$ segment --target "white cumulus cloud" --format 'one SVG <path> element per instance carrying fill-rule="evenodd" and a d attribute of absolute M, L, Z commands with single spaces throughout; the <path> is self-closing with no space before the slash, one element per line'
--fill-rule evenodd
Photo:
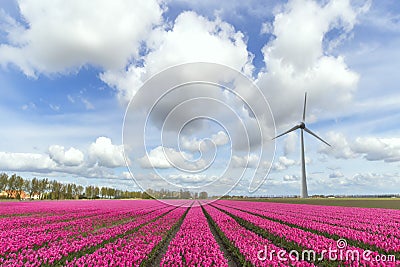
<path fill-rule="evenodd" d="M 323 146 L 322 147 L 319 151 L 321 153 L 325 154 L 330 155 L 338 159 L 349 159 L 357 157 L 357 154 L 353 151 L 349 142 L 343 133 L 335 132 L 328 132 L 327 135 L 326 139 L 329 144 L 331 144 L 331 147 Z"/>
<path fill-rule="evenodd" d="M 115 69 L 122 68 L 127 64 L 129 59 L 138 57 L 141 43 L 147 36 L 153 27 L 161 23 L 163 10 L 158 2 L 154 0 L 144 1 L 119 0 L 113 1 L 102 0 L 98 1 L 81 1 L 77 0 L 63 1 L 44 0 L 35 2 L 23 0 L 19 0 L 18 3 L 22 18 L 27 22 L 28 26 L 21 25 L 8 16 L 8 44 L 0 45 L 0 63 L 4 65 L 13 64 L 19 67 L 26 75 L 35 76 L 39 73 L 45 73 L 64 72 L 78 69 L 86 64 L 98 66 L 107 69 Z"/>
<path fill-rule="evenodd" d="M 284 139 L 284 155 L 286 156 L 289 154 L 293 153 L 296 149 L 297 142 L 298 140 L 298 136 L 296 132 L 292 132 L 286 135 L 288 136 Z"/>
<path fill-rule="evenodd" d="M 121 101 L 125 102 L 129 101 L 146 79 L 168 67 L 178 64 L 193 62 L 208 62 L 224 64 L 229 66 L 238 70 L 243 70 L 246 74 L 251 74 L 253 67 L 251 63 L 253 57 L 247 50 L 244 34 L 235 30 L 233 26 L 219 19 L 210 20 L 193 12 L 182 12 L 176 19 L 173 24 L 172 29 L 165 25 L 154 30 L 147 41 L 147 47 L 150 52 L 143 57 L 143 66 L 130 65 L 126 71 L 106 71 L 100 76 L 103 81 L 118 90 Z"/>
<path fill-rule="evenodd" d="M 51 159 L 62 165 L 71 166 L 77 166 L 81 165 L 84 161 L 84 155 L 81 151 L 77 149 L 72 147 L 66 151 L 64 147 L 62 146 L 57 145 L 53 145 L 49 147 L 49 154 Z"/>
<path fill-rule="evenodd" d="M 339 178 L 344 177 L 343 173 L 339 170 L 334 170 L 329 176 L 329 178 Z"/>
<path fill-rule="evenodd" d="M 143 157 L 136 159 L 142 168 L 156 168 L 163 169 L 179 167 L 189 170 L 194 170 L 205 167 L 205 162 L 201 159 L 193 161 L 193 155 L 182 151 L 176 151 L 175 149 L 166 147 L 159 146 L 149 151 L 148 155 L 144 155 Z"/>
<path fill-rule="evenodd" d="M 283 176 L 283 181 L 290 182 L 294 181 L 298 181 L 299 180 L 299 176 L 295 175 L 287 175 L 289 174 Z"/>
<path fill-rule="evenodd" d="M 304 93 L 308 91 L 307 117 L 318 115 L 334 114 L 350 103 L 358 84 L 359 75 L 348 67 L 343 56 L 330 54 L 323 43 L 330 42 L 328 34 L 332 29 L 338 29 L 346 33 L 351 31 L 355 24 L 357 16 L 362 10 L 353 7 L 348 0 L 331 1 L 324 4 L 315 1 L 305 0 L 293 0 L 285 4 L 275 15 L 272 34 L 276 37 L 264 46 L 262 50 L 266 64 L 266 70 L 259 73 L 257 83 L 268 98 L 278 126 L 301 119 L 301 115 Z M 318 112 L 323 109 L 324 113 Z"/>
<path fill-rule="evenodd" d="M 57 164 L 47 155 L 35 153 L 18 153 L 0 152 L 0 169 L 4 170 L 17 171 L 31 171 L 44 172 L 48 172 L 56 168 Z"/>
<path fill-rule="evenodd" d="M 369 161 L 373 161 L 396 162 L 400 161 L 400 138 L 391 138 L 369 137 L 358 137 L 352 140 L 348 140 L 343 133 L 335 132 L 328 132 L 327 139 L 333 147 L 329 148 L 323 147 L 318 152 L 340 159 L 348 159 L 362 157 Z"/>
<path fill-rule="evenodd" d="M 113 145 L 111 139 L 106 137 L 98 137 L 95 142 L 90 145 L 88 152 L 89 157 L 92 161 L 97 163 L 100 166 L 111 168 L 125 166 L 125 162 L 123 154 L 123 145 Z"/>
<path fill-rule="evenodd" d="M 382 160 L 386 162 L 395 162 L 400 161 L 400 138 L 389 138 L 367 137 L 358 137 L 355 141 L 352 146 L 353 152 L 361 154 L 365 157 L 364 158 L 371 161 L 375 161 Z"/>
<path fill-rule="evenodd" d="M 181 140 L 181 144 L 182 148 L 191 151 L 197 151 L 201 150 L 203 151 L 209 149 L 209 144 L 213 144 L 216 146 L 221 146 L 225 145 L 229 142 L 229 138 L 227 134 L 222 131 L 217 132 L 219 133 L 213 134 L 212 134 L 210 138 L 205 139 L 200 139 L 194 138 L 190 139 L 186 136 L 182 136 Z M 203 141 L 208 140 L 212 142 L 205 142 Z"/>
<path fill-rule="evenodd" d="M 254 154 L 252 154 L 245 156 L 241 156 L 233 155 L 232 158 L 233 166 L 239 168 L 256 168 L 259 163 L 260 159 L 258 155 Z"/>
<path fill-rule="evenodd" d="M 296 161 L 292 159 L 290 159 L 285 156 L 281 156 L 277 159 L 279 160 L 272 165 L 273 170 L 275 170 L 280 171 L 285 170 L 292 166 L 296 164 Z"/>

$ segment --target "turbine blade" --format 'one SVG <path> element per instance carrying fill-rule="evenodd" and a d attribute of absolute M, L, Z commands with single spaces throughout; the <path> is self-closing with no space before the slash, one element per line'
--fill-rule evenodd
<path fill-rule="evenodd" d="M 301 126 L 297 125 L 293 127 L 287 131 L 277 136 L 272 139 L 273 140 L 286 134 L 300 128 L 300 127 Z"/>
<path fill-rule="evenodd" d="M 304 130 L 308 133 L 312 135 L 327 145 L 331 147 L 332 146 L 317 135 L 307 128 L 304 128 Z"/>
<path fill-rule="evenodd" d="M 305 92 L 304 103 L 303 110 L 303 114 L 302 118 L 303 122 L 305 121 L 306 107 L 307 92 Z"/>

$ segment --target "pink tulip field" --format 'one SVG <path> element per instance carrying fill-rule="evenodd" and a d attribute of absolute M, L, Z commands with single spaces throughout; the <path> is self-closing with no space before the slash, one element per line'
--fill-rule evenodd
<path fill-rule="evenodd" d="M 68 201 L 0 202 L 0 266 L 182 266 L 362 266 L 400 266 L 400 210 L 327 206 L 224 200 L 170 200 L 161 202 L 156 200 L 78 200 Z"/>

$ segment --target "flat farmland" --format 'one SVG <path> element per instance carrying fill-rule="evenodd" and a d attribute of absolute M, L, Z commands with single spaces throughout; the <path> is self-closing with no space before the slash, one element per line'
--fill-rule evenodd
<path fill-rule="evenodd" d="M 400 209 L 400 198 L 310 198 L 306 199 L 294 198 L 265 198 L 261 199 L 246 199 L 246 201 L 268 202 L 299 204 L 321 205 L 332 206 L 354 207 L 371 208 L 397 209 Z"/>
<path fill-rule="evenodd" d="M 368 208 L 317 205 L 313 203 L 301 204 L 268 202 L 220 200 L 215 201 L 173 200 L 163 202 L 152 200 L 97 200 L 93 201 L 56 201 L 0 202 L 0 266 L 7 266 L 400 266 L 400 209 Z"/>

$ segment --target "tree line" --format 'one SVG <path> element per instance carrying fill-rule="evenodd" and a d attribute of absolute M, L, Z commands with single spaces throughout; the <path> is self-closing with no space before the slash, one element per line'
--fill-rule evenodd
<path fill-rule="evenodd" d="M 6 192 L 6 195 L 2 198 L 15 198 L 20 199 L 23 194 L 27 194 L 29 198 L 44 199 L 76 199 L 89 198 L 89 199 L 102 198 L 151 198 L 146 192 L 121 190 L 108 187 L 101 187 L 89 185 L 85 187 L 81 185 L 77 185 L 74 183 L 64 183 L 46 178 L 39 179 L 35 177 L 31 179 L 25 179 L 18 175 L 14 174 L 10 175 L 10 176 L 5 173 L 0 173 L 0 191 Z"/>
<path fill-rule="evenodd" d="M 109 187 L 102 187 L 90 185 L 88 186 L 77 185 L 74 183 L 64 183 L 46 178 L 39 179 L 35 177 L 31 179 L 25 179 L 20 176 L 15 174 L 9 175 L 5 173 L 0 173 L 0 192 L 5 192 L 5 195 L 0 196 L 2 198 L 12 198 L 21 199 L 25 193 L 28 195 L 30 199 L 50 199 L 54 200 L 71 199 L 96 199 L 100 198 L 105 199 L 116 199 L 135 198 L 146 199 L 155 198 L 159 199 L 163 198 L 168 199 L 174 198 L 181 199 L 187 199 L 191 198 L 198 199 L 198 198 L 203 199 L 209 198 L 207 192 L 194 193 L 187 190 L 180 190 L 179 192 L 166 190 L 165 189 L 157 190 L 149 189 L 143 192 L 141 191 L 134 191 L 122 190 Z"/>

